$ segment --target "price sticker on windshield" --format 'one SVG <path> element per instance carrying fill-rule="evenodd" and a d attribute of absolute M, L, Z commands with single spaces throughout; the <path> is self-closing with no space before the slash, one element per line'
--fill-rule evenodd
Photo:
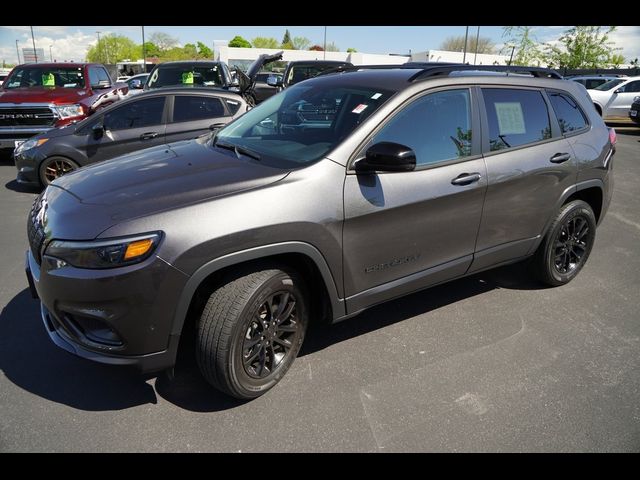
<path fill-rule="evenodd" d="M 182 83 L 185 84 L 194 84 L 194 73 L 192 72 L 183 72 L 182 75 Z"/>
<path fill-rule="evenodd" d="M 360 114 L 361 113 L 369 106 L 365 104 L 358 104 L 352 111 L 352 113 Z"/>

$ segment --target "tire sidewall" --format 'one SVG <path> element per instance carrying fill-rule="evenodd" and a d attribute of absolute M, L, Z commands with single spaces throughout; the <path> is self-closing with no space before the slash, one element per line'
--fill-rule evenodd
<path fill-rule="evenodd" d="M 278 383 L 287 372 L 298 354 L 304 339 L 308 321 L 306 296 L 299 283 L 290 275 L 284 272 L 279 272 L 262 284 L 251 297 L 243 309 L 239 318 L 232 330 L 232 343 L 230 352 L 229 375 L 234 388 L 244 397 L 258 397 Z M 254 314 L 269 296 L 281 291 L 285 291 L 294 295 L 296 299 L 296 314 L 301 330 L 289 354 L 273 373 L 263 379 L 257 379 L 249 376 L 244 369 L 243 360 L 243 343 L 245 333 Z"/>
<path fill-rule="evenodd" d="M 544 262 L 544 266 L 549 276 L 557 285 L 566 284 L 578 275 L 586 263 L 589 257 L 595 241 L 596 225 L 596 221 L 595 216 L 591 208 L 584 202 L 578 201 L 571 204 L 563 209 L 548 238 L 545 251 Z M 554 245 L 562 226 L 572 219 L 581 216 L 588 222 L 589 228 L 585 252 L 580 263 L 577 268 L 565 274 L 558 272 L 555 266 L 555 252 Z"/>

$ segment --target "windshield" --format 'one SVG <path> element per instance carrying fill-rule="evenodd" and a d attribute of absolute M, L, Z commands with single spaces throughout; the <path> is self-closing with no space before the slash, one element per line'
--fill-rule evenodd
<path fill-rule="evenodd" d="M 189 65 L 168 65 L 166 66 L 159 66 L 150 76 L 147 83 L 147 88 L 155 88 L 171 86 L 207 86 L 220 87 L 224 85 L 221 69 L 219 65 L 209 65 L 205 66 Z"/>
<path fill-rule="evenodd" d="M 597 87 L 593 90 L 606 91 L 610 90 L 615 87 L 619 84 L 625 81 L 624 79 L 614 79 L 609 81 L 608 81 Z"/>
<path fill-rule="evenodd" d="M 384 90 L 345 86 L 328 85 L 320 83 L 298 85 L 270 98 L 218 132 L 214 139 L 214 145 L 223 148 L 237 147 L 237 151 L 245 150 L 253 153 L 254 158 L 284 167 L 298 167 L 320 159 L 347 137 L 374 112 L 392 96 L 393 92 Z"/>
<path fill-rule="evenodd" d="M 84 88 L 85 84 L 83 69 L 82 67 L 35 67 L 30 66 L 16 68 L 3 84 L 4 89 L 9 89 L 29 87 L 44 87 L 77 88 Z"/>

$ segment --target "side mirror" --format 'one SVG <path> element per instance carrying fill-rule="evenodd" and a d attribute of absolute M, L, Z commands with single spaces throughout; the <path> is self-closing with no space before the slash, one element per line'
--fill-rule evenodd
<path fill-rule="evenodd" d="M 97 139 L 101 138 L 104 134 L 105 128 L 102 122 L 98 122 L 92 127 L 93 137 Z"/>
<path fill-rule="evenodd" d="M 131 89 L 142 89 L 144 85 L 140 79 L 135 79 L 131 81 L 130 86 Z"/>
<path fill-rule="evenodd" d="M 615 94 L 624 93 L 624 87 L 623 87 L 616 89 L 614 92 Z"/>
<path fill-rule="evenodd" d="M 380 142 L 367 149 L 365 158 L 358 160 L 355 164 L 355 169 L 357 173 L 372 173 L 377 171 L 388 172 L 400 172 L 413 171 L 416 166 L 416 157 L 414 151 L 407 146 L 391 142 Z"/>
<path fill-rule="evenodd" d="M 269 86 L 274 87 L 282 87 L 283 83 L 282 78 L 274 75 L 269 75 L 266 81 L 266 82 Z"/>

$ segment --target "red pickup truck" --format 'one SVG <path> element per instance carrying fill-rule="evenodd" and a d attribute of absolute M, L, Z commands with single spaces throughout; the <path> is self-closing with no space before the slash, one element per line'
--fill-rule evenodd
<path fill-rule="evenodd" d="M 127 83 L 114 83 L 104 65 L 85 63 L 36 63 L 16 66 L 9 74 L 0 88 L 0 149 L 12 149 L 33 135 L 83 119 L 97 110 L 118 100 L 128 92 Z"/>

